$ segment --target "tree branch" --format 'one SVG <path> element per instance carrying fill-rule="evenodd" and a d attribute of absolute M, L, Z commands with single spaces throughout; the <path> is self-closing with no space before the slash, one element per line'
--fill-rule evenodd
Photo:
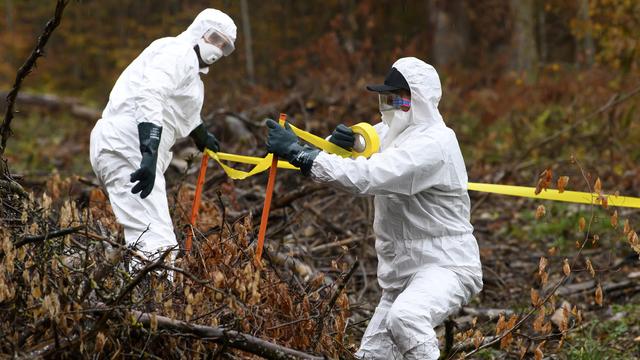
<path fill-rule="evenodd" d="M 231 330 L 227 330 L 217 327 L 212 327 L 194 324 L 183 321 L 171 319 L 163 316 L 155 316 L 158 329 L 176 331 L 190 334 L 213 341 L 269 359 L 300 359 L 319 360 L 324 358 L 315 356 L 289 348 L 272 343 L 250 335 Z M 154 315 L 134 310 L 130 311 L 136 318 L 139 323 L 148 328 L 150 328 Z"/>
<path fill-rule="evenodd" d="M 15 101 L 23 80 L 32 70 L 35 65 L 38 58 L 44 55 L 44 47 L 54 30 L 60 23 L 63 12 L 69 0 L 58 0 L 57 2 L 54 16 L 48 21 L 42 33 L 39 38 L 35 48 L 22 66 L 18 70 L 13 87 L 7 97 L 7 106 L 4 120 L 0 128 L 0 134 L 1 138 L 0 145 L 0 158 L 4 153 L 7 141 L 11 134 L 10 124 L 13 118 Z"/>

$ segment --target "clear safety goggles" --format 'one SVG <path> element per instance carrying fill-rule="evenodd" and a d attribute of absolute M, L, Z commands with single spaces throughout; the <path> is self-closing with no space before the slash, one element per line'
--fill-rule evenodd
<path fill-rule="evenodd" d="M 215 46 L 222 50 L 223 54 L 227 56 L 233 52 L 235 48 L 233 42 L 226 36 L 217 30 L 215 29 L 210 29 L 205 33 L 203 37 L 206 42 Z"/>
<path fill-rule="evenodd" d="M 409 111 L 411 106 L 411 102 L 410 98 L 405 98 L 395 94 L 387 93 L 379 93 L 379 107 L 380 111 L 384 111 L 400 109 L 404 111 Z"/>

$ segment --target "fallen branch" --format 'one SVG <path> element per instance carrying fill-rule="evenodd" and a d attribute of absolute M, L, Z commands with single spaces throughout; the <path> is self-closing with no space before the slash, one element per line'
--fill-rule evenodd
<path fill-rule="evenodd" d="M 461 312 L 466 315 L 488 318 L 488 320 L 493 320 L 498 318 L 502 314 L 506 316 L 511 316 L 515 312 L 510 309 L 503 309 L 479 308 L 463 307 Z"/>
<path fill-rule="evenodd" d="M 133 310 L 130 312 L 136 317 L 137 322 L 150 329 L 152 323 L 157 323 L 157 329 L 174 331 L 182 333 L 192 334 L 200 338 L 204 338 L 237 349 L 261 356 L 268 359 L 300 359 L 319 360 L 324 358 L 315 356 L 296 350 L 275 344 L 250 335 L 231 330 L 226 330 L 222 328 L 199 325 L 142 312 Z"/>
<path fill-rule="evenodd" d="M 67 228 L 55 231 L 42 235 L 26 236 L 21 240 L 18 241 L 13 245 L 15 249 L 19 248 L 27 244 L 34 243 L 57 237 L 65 236 L 69 234 L 77 232 L 85 228 L 84 226 L 76 226 L 78 227 Z M 0 259 L 4 258 L 5 252 L 0 248 Z"/>
<path fill-rule="evenodd" d="M 88 121 L 94 121 L 101 117 L 101 111 L 97 109 L 84 105 L 80 100 L 68 97 L 61 97 L 51 94 L 43 94 L 21 93 L 16 97 L 16 101 L 22 104 L 36 107 L 45 108 L 51 111 L 67 111 L 76 118 Z M 10 93 L 0 91 L 0 97 L 7 98 Z M 4 110 L 6 110 L 4 106 L 0 106 Z"/>
<path fill-rule="evenodd" d="M 84 226 L 77 226 L 75 227 L 66 228 L 54 231 L 41 235 L 33 235 L 25 236 L 22 240 L 18 241 L 14 244 L 14 247 L 17 248 L 21 247 L 27 244 L 34 243 L 46 240 L 60 237 L 75 233 L 85 228 Z"/>

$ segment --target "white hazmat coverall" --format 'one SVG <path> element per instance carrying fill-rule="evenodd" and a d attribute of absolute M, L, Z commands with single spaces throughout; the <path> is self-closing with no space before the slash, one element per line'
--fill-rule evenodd
<path fill-rule="evenodd" d="M 470 201 L 467 191 L 467 175 L 462 155 L 454 132 L 445 125 L 437 108 L 441 95 L 441 86 L 438 74 L 433 67 L 416 58 L 401 58 L 393 65 L 405 78 L 411 90 L 411 107 L 407 113 L 397 110 L 383 112 L 383 122 L 375 126 L 382 143 L 381 151 L 368 158 L 348 159 L 322 152 L 316 157 L 311 170 L 311 177 L 317 181 L 330 183 L 353 193 L 374 195 L 375 217 L 373 226 L 376 238 L 375 244 L 378 260 L 378 281 L 383 291 L 381 299 L 363 337 L 357 356 L 366 359 L 439 359 L 438 341 L 434 329 L 482 289 L 482 276 L 478 245 L 472 233 L 473 228 L 470 223 Z"/>
<path fill-rule="evenodd" d="M 231 18 L 219 10 L 206 9 L 198 15 L 188 29 L 178 36 L 158 39 L 149 45 L 122 73 L 111 92 L 107 105 L 91 133 L 90 148 L 90 160 L 95 174 L 108 193 L 110 202 L 118 222 L 123 225 L 127 244 L 137 244 L 139 249 L 149 254 L 177 244 L 167 203 L 165 180 L 163 175 L 170 163 L 172 156 L 170 149 L 178 138 L 187 137 L 201 122 L 200 115 L 204 97 L 204 88 L 199 73 L 208 73 L 208 68 L 201 69 L 194 47 L 207 31 L 213 28 L 224 34 L 233 42 L 236 37 L 236 26 Z M 137 125 L 142 122 L 149 122 L 162 127 L 156 170 L 155 184 L 149 196 L 143 199 L 137 194 L 130 193 L 135 183 L 130 182 L 130 175 L 139 168 L 142 157 Z"/>

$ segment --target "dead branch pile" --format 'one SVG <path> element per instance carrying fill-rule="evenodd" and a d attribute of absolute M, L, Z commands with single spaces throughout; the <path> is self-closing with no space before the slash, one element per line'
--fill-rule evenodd
<path fill-rule="evenodd" d="M 205 203 L 203 217 L 219 221 L 218 230 L 198 234 L 198 242 L 191 256 L 179 258 L 174 267 L 163 261 L 166 253 L 153 262 L 138 258 L 132 250 L 122 245 L 117 226 L 104 203 L 104 197 L 97 188 L 90 194 L 92 207 L 81 209 L 66 196 L 75 182 L 71 179 L 63 180 L 53 177 L 42 196 L 25 199 L 17 204 L 3 203 L 3 209 L 15 209 L 13 222 L 5 221 L 0 233 L 2 249 L 0 255 L 0 352 L 19 357 L 57 358 L 67 355 L 89 356 L 94 353 L 130 355 L 166 358 L 189 358 L 215 354 L 244 358 L 250 353 L 267 358 L 298 358 L 347 357 L 350 351 L 345 335 L 350 302 L 344 288 L 357 266 L 335 263 L 335 279 L 314 271 L 299 261 L 291 266 L 280 266 L 287 256 L 270 250 L 262 268 L 253 265 L 253 227 L 250 214 L 233 223 L 223 222 L 218 207 Z M 191 191 L 184 190 L 178 195 L 190 201 Z M 175 273 L 173 282 L 166 280 L 169 272 Z"/>

